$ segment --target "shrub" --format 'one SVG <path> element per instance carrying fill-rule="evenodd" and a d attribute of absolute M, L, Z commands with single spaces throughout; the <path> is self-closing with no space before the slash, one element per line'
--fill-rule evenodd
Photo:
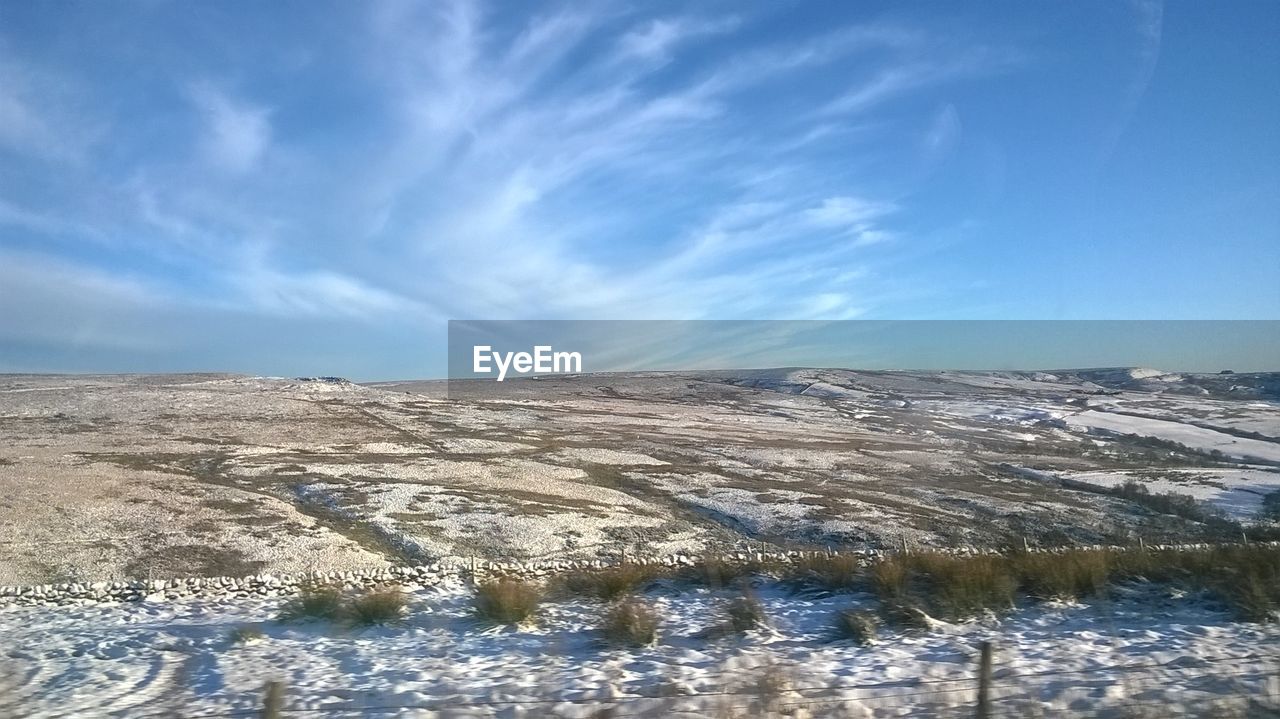
<path fill-rule="evenodd" d="M 542 598 L 541 590 L 537 585 L 514 579 L 502 578 L 480 584 L 476 587 L 473 602 L 477 616 L 485 620 L 501 624 L 516 624 L 528 621 L 534 617 Z"/>
<path fill-rule="evenodd" d="M 725 606 L 726 624 L 733 632 L 742 633 L 763 626 L 768 622 L 763 606 L 755 596 L 749 593 L 745 593 L 733 599 Z"/>
<path fill-rule="evenodd" d="M 351 623 L 360 626 L 367 626 L 391 624 L 402 620 L 407 601 L 405 595 L 400 589 L 392 587 L 376 589 L 353 598 L 347 605 L 345 613 Z"/>
<path fill-rule="evenodd" d="M 737 706 L 715 715 L 719 719 L 755 717 L 807 716 L 807 713 L 793 713 L 794 707 L 788 707 L 788 699 L 798 699 L 799 695 L 795 694 L 795 686 L 794 673 L 790 667 L 767 662 L 739 674 L 738 681 L 730 685 L 733 697 L 747 697 L 746 706 Z"/>
<path fill-rule="evenodd" d="M 767 625 L 767 617 L 762 605 L 756 597 L 748 591 L 728 601 L 722 605 L 721 610 L 723 616 L 722 620 L 702 631 L 696 636 L 706 639 L 717 639 L 743 633 Z"/>
<path fill-rule="evenodd" d="M 1274 490 L 1263 496 L 1261 507 L 1260 518 L 1271 521 L 1276 521 L 1280 522 L 1280 490 Z"/>
<path fill-rule="evenodd" d="M 1256 574 L 1250 574 L 1238 583 L 1230 585 L 1226 593 L 1228 600 L 1238 617 L 1244 621 L 1264 623 L 1274 621 L 1277 604 L 1273 597 L 1273 592 L 1268 590 L 1260 576 Z"/>
<path fill-rule="evenodd" d="M 858 586 L 864 581 L 863 568 L 858 556 L 846 554 L 820 555 L 803 558 L 797 561 L 788 573 L 790 580 L 803 585 L 816 586 L 829 591 L 849 590 Z"/>
<path fill-rule="evenodd" d="M 651 645 L 656 642 L 659 618 L 656 612 L 648 606 L 635 598 L 628 598 L 612 606 L 606 614 L 600 630 L 605 640 L 613 645 L 638 647 Z"/>
<path fill-rule="evenodd" d="M 930 617 L 918 606 L 907 599 L 900 601 L 890 601 L 882 603 L 880 612 L 886 623 L 904 629 L 928 631 L 931 627 Z"/>
<path fill-rule="evenodd" d="M 297 595 L 283 605 L 279 617 L 281 621 L 337 620 L 341 616 L 343 609 L 343 596 L 338 587 L 331 585 L 310 583 L 301 587 Z"/>
<path fill-rule="evenodd" d="M 1131 478 L 1120 485 L 1107 489 L 1106 493 L 1128 500 L 1156 513 L 1173 515 L 1184 519 L 1203 524 L 1210 528 L 1231 537 L 1238 536 L 1243 527 L 1237 522 L 1228 518 L 1220 508 L 1200 501 L 1189 495 L 1170 492 L 1153 493 L 1143 484 Z"/>
<path fill-rule="evenodd" d="M 680 578 L 714 588 L 723 588 L 739 584 L 766 569 L 761 563 L 752 561 L 733 561 L 710 555 L 705 557 L 697 564 L 682 571 Z"/>
<path fill-rule="evenodd" d="M 1014 558 L 1014 570 L 1025 589 L 1034 596 L 1044 599 L 1060 599 L 1079 598 L 1101 594 L 1105 589 L 1111 574 L 1110 553 L 1103 551 L 1080 550 L 1061 553 L 1027 554 Z"/>
<path fill-rule="evenodd" d="M 908 589 L 909 572 L 905 561 L 899 556 L 892 556 L 882 558 L 871 565 L 870 574 L 872 589 L 882 601 L 894 601 L 905 597 Z"/>
<path fill-rule="evenodd" d="M 860 645 L 867 645 L 875 640 L 877 632 L 877 620 L 873 613 L 865 611 L 848 609 L 837 612 L 835 623 L 836 634 L 839 638 L 851 640 Z"/>
<path fill-rule="evenodd" d="M 1212 553 L 1212 561 L 1219 570 L 1212 580 L 1213 588 L 1227 600 L 1239 618 L 1245 621 L 1267 622 L 1276 620 L 1276 612 L 1280 607 L 1280 550 L 1266 547 L 1234 547 L 1220 549 Z"/>
<path fill-rule="evenodd" d="M 264 633 L 258 627 L 246 625 L 237 628 L 231 631 L 229 635 L 229 639 L 232 644 L 245 644 L 260 640 L 264 637 Z"/>
<path fill-rule="evenodd" d="M 940 554 L 915 555 L 911 560 L 926 577 L 931 603 L 944 615 L 957 619 L 976 614 L 987 609 L 1007 609 L 1012 607 L 1018 581 L 1011 574 L 1006 557 L 997 556 L 979 556 L 963 558 Z"/>
<path fill-rule="evenodd" d="M 610 601 L 639 590 L 662 575 L 662 569 L 656 566 L 627 563 L 614 567 L 590 571 L 573 572 L 562 577 L 555 582 L 554 589 L 559 593 L 585 596 Z"/>

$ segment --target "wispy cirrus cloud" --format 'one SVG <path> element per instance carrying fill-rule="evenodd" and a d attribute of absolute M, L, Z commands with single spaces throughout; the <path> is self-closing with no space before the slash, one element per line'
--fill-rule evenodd
<path fill-rule="evenodd" d="M 188 91 L 193 104 L 200 113 L 201 131 L 200 147 L 207 161 L 213 166 L 235 173 L 242 173 L 255 169 L 270 146 L 272 132 L 269 109 L 235 98 L 207 83 L 196 83 Z"/>
<path fill-rule="evenodd" d="M 19 61 L 11 57 L 4 44 L 0 42 L 0 153 L 6 152 L 44 162 L 71 163 L 80 161 L 89 147 L 100 139 L 103 130 L 88 113 L 84 93 L 74 80 L 69 80 L 41 66 Z"/>
<path fill-rule="evenodd" d="M 48 177 L 87 210 L 113 207 L 112 226 L 124 240 L 111 258 L 76 257 L 77 266 L 101 262 L 103 274 L 131 264 L 131 283 L 152 280 L 180 305 L 215 313 L 246 313 L 273 321 L 333 319 L 381 327 L 402 322 L 412 332 L 446 317 L 848 318 L 878 307 L 908 278 L 879 271 L 892 247 L 911 244 L 910 233 L 895 226 L 911 202 L 909 186 L 870 167 L 929 140 L 874 117 L 882 103 L 980 75 L 1003 60 L 942 41 L 935 30 L 873 17 L 773 38 L 750 13 L 717 16 L 560 5 L 526 14 L 480 2 L 335 5 L 333 21 L 293 48 L 274 48 L 222 27 L 232 46 L 196 48 L 122 97 L 167 97 L 132 113 L 149 120 L 131 128 L 123 110 L 100 118 L 124 144 L 91 155 L 89 173 Z M 0 142 L 37 148 L 57 134 L 35 109 L 44 106 L 38 90 L 16 94 L 0 85 Z M 26 199 L 0 197 L 0 219 L 33 234 L 76 233 L 89 226 L 74 211 L 54 225 Z M 107 287 L 81 281 L 85 293 L 115 297 Z M 117 75 L 138 69 L 126 58 Z"/>

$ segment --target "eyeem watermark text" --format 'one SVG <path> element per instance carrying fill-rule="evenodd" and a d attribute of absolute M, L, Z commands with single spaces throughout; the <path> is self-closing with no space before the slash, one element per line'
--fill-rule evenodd
<path fill-rule="evenodd" d="M 549 345 L 535 346 L 532 353 L 526 352 L 495 352 L 489 345 L 478 345 L 473 347 L 473 371 L 477 374 L 491 374 L 496 366 L 498 382 L 503 381 L 510 370 L 517 374 L 544 373 L 581 373 L 582 360 L 580 352 L 557 352 Z"/>

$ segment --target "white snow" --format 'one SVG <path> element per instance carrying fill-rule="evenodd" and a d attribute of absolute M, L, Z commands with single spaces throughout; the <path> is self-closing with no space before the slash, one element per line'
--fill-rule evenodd
<path fill-rule="evenodd" d="M 1047 408 L 1043 406 L 961 400 L 957 401 L 945 400 L 921 401 L 912 403 L 913 408 L 929 411 L 938 414 L 977 420 L 1011 424 L 1028 425 L 1042 421 L 1059 419 L 1069 412 L 1064 408 Z"/>
<path fill-rule="evenodd" d="M 1280 491 L 1280 470 L 1224 468 L 1197 468 L 1193 469 L 1161 469 L 1161 476 L 1153 477 L 1151 472 L 1088 472 L 1066 473 L 1061 476 L 1069 479 L 1107 487 L 1119 486 L 1132 479 L 1141 483 L 1154 493 L 1170 492 L 1187 495 L 1217 506 L 1236 520 L 1247 521 L 1257 519 L 1264 496 L 1271 492 Z"/>
<path fill-rule="evenodd" d="M 984 639 L 995 642 L 995 699 L 1005 715 L 1032 709 L 1041 715 L 1127 702 L 1164 706 L 1189 701 L 1276 697 L 1274 658 L 1280 655 L 1280 627 L 1234 623 L 1204 599 L 1171 597 L 1153 588 L 1134 590 L 1135 596 L 1090 606 L 1048 604 L 960 624 L 939 623 L 929 634 L 886 633 L 870 648 L 831 640 L 829 629 L 834 611 L 872 602 L 865 594 L 810 599 L 767 587 L 760 594 L 773 626 L 740 639 L 704 640 L 693 635 L 715 621 L 725 595 L 703 590 L 649 596 L 666 620 L 657 647 L 621 651 L 598 644 L 594 630 L 603 607 L 583 600 L 546 604 L 539 625 L 517 629 L 485 627 L 471 619 L 466 588 L 458 584 L 411 591 L 412 610 L 404 626 L 349 631 L 330 624 L 286 625 L 273 621 L 280 599 L 0 610 L 0 661 L 9 664 L 11 683 L 0 695 L 0 710 L 13 701 L 25 716 L 147 715 L 177 706 L 190 715 L 258 710 L 265 681 L 282 680 L 290 709 L 364 709 L 388 705 L 429 706 L 495 703 L 452 716 L 593 716 L 612 697 L 630 715 L 659 717 L 679 710 L 706 713 L 725 698 L 707 693 L 733 691 L 765 675 L 788 678 L 797 691 L 783 693 L 781 702 L 828 701 L 851 716 L 899 716 L 972 705 L 977 644 Z M 232 630 L 256 626 L 265 637 L 241 645 L 230 640 Z M 635 699 L 664 692 L 697 695 L 668 699 Z"/>
<path fill-rule="evenodd" d="M 1226 433 L 1174 421 L 1118 414 L 1095 410 L 1087 410 L 1065 418 L 1068 426 L 1075 428 L 1098 429 L 1124 434 L 1137 434 L 1181 443 L 1203 451 L 1218 450 L 1228 456 L 1240 459 L 1258 459 L 1280 463 L 1280 443 L 1236 437 Z"/>

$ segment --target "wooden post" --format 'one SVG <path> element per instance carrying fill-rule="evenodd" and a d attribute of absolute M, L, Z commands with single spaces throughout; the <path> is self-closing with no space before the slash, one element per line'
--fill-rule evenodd
<path fill-rule="evenodd" d="M 976 715 L 977 719 L 990 719 L 990 688 L 992 673 L 992 646 L 990 641 L 982 641 L 981 647 Z"/>
<path fill-rule="evenodd" d="M 266 684 L 264 701 L 261 716 L 264 719 L 279 719 L 282 715 L 284 700 L 284 687 L 283 682 L 277 681 L 270 681 Z"/>
<path fill-rule="evenodd" d="M 1029 553 L 1029 545 L 1027 537 L 1023 534 L 1022 541 L 1023 545 L 1024 553 Z"/>
<path fill-rule="evenodd" d="M 1146 552 L 1145 551 L 1145 543 L 1142 537 L 1140 536 L 1138 537 L 1139 541 L 1140 551 Z"/>

